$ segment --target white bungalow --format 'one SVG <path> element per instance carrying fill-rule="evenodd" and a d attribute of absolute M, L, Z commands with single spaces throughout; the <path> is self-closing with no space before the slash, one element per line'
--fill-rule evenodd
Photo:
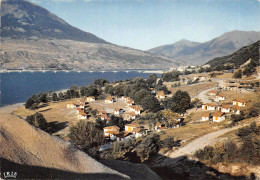
<path fill-rule="evenodd" d="M 129 107 L 133 105 L 134 102 L 132 100 L 128 100 L 130 101 L 127 101 L 127 106 L 129 106 Z"/>
<path fill-rule="evenodd" d="M 81 111 L 80 111 L 78 115 L 78 119 L 87 119 L 87 114 Z"/>
<path fill-rule="evenodd" d="M 166 95 L 165 96 L 164 91 L 158 91 L 157 93 L 156 91 L 156 96 L 158 100 L 162 100 L 165 99 Z"/>
<path fill-rule="evenodd" d="M 91 96 L 86 98 L 87 100 L 87 102 L 91 102 L 95 101 L 95 97 L 94 96 Z"/>
<path fill-rule="evenodd" d="M 225 116 L 223 115 L 226 113 L 220 112 L 216 112 L 212 115 L 213 117 L 213 122 L 220 122 L 224 120 L 225 120 Z"/>
<path fill-rule="evenodd" d="M 67 108 L 74 108 L 78 106 L 78 105 L 74 103 L 69 103 L 71 104 L 67 104 Z"/>
<path fill-rule="evenodd" d="M 201 121 L 209 121 L 210 119 L 210 113 L 204 112 L 206 113 L 202 113 L 201 117 Z"/>
<path fill-rule="evenodd" d="M 243 107 L 246 105 L 245 101 L 241 99 L 234 99 L 233 101 L 233 105 Z"/>
<path fill-rule="evenodd" d="M 117 138 L 117 141 L 124 141 L 122 142 L 127 141 L 133 137 L 133 134 L 131 132 L 125 131 L 120 132 L 117 136 L 116 134 Z"/>
<path fill-rule="evenodd" d="M 121 115 L 123 112 L 123 110 L 119 108 L 115 108 L 117 109 L 114 109 L 114 115 Z"/>
<path fill-rule="evenodd" d="M 236 114 L 240 114 L 240 107 L 238 106 L 232 106 L 232 113 Z"/>
<path fill-rule="evenodd" d="M 215 101 L 218 102 L 226 99 L 226 96 L 219 94 L 220 95 L 216 95 Z"/>
<path fill-rule="evenodd" d="M 132 131 L 136 128 L 139 128 L 141 126 L 138 124 L 126 124 L 125 127 L 125 131 L 130 132 L 134 132 Z"/>
<path fill-rule="evenodd" d="M 81 113 L 79 112 L 84 112 L 84 109 L 79 107 L 78 109 L 77 107 L 77 114 Z"/>
<path fill-rule="evenodd" d="M 100 116 L 101 120 L 107 120 L 108 119 L 108 115 L 106 114 L 101 114 Z"/>
<path fill-rule="evenodd" d="M 113 103 L 114 101 L 114 99 L 110 96 L 109 96 L 105 99 L 105 103 Z"/>
<path fill-rule="evenodd" d="M 216 96 L 216 91 L 209 91 L 208 95 L 209 94 L 211 96 Z"/>
<path fill-rule="evenodd" d="M 231 110 L 231 106 L 229 105 L 222 105 L 218 107 L 218 109 L 220 112 L 229 113 Z"/>
<path fill-rule="evenodd" d="M 117 140 L 117 136 L 120 132 L 119 133 L 120 129 L 118 126 L 107 126 L 109 127 L 104 127 L 103 130 L 104 130 L 104 134 L 105 138 L 109 138 L 111 140 Z"/>
<path fill-rule="evenodd" d="M 134 128 L 132 132 L 133 133 L 135 138 L 137 138 L 142 136 L 146 134 L 146 130 L 143 128 Z"/>
<path fill-rule="evenodd" d="M 205 103 L 207 104 L 203 104 L 202 107 L 203 110 L 216 110 L 216 105 L 212 103 Z"/>

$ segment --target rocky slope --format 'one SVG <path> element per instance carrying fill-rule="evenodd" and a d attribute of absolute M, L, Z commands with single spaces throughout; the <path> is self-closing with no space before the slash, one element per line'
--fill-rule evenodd
<path fill-rule="evenodd" d="M 24 0 L 3 0 L 1 6 L 1 40 L 0 69 L 16 68 L 35 69 L 71 69 L 78 70 L 101 69 L 115 69 L 119 68 L 128 69 L 143 68 L 147 69 L 151 68 L 164 68 L 175 67 L 184 63 L 179 61 L 159 55 L 120 46 L 114 45 L 103 40 L 90 33 L 85 32 L 69 25 L 63 20 L 41 7 Z"/>
<path fill-rule="evenodd" d="M 104 162 L 109 163 L 109 167 L 97 161 L 71 145 L 72 144 L 61 139 L 48 134 L 47 133 L 32 126 L 24 120 L 21 119 L 11 114 L 11 113 L 18 105 L 13 105 L 0 108 L 1 119 L 0 120 L 0 145 L 1 143 L 0 154 L 1 172 L 13 171 L 17 172 L 17 179 L 25 178 L 26 179 L 30 178 L 38 179 L 36 178 L 67 179 L 112 179 L 127 179 L 131 178 L 140 179 L 160 179 L 156 174 L 144 165 L 118 161 Z M 125 169 L 129 163 L 130 169 Z"/>
<path fill-rule="evenodd" d="M 198 65 L 203 64 L 210 60 L 214 58 L 223 56 L 228 55 L 236 51 L 242 47 L 253 43 L 260 39 L 260 32 L 250 31 L 231 31 L 233 32 L 228 32 L 218 37 L 206 42 L 202 43 L 191 42 L 186 40 L 180 41 L 174 44 L 162 46 L 149 50 L 149 52 L 159 54 L 165 55 L 176 59 L 181 60 L 188 64 Z"/>

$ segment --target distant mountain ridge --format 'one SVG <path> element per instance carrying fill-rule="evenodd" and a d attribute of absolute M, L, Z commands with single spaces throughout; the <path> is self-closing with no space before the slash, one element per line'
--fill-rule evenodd
<path fill-rule="evenodd" d="M 241 47 L 246 46 L 255 42 L 260 39 L 260 32 L 252 31 L 231 31 L 209 41 L 202 43 L 192 42 L 187 40 L 183 40 L 170 45 L 167 45 L 154 48 L 147 51 L 152 53 L 164 55 L 183 61 L 187 64 L 200 65 L 205 63 L 214 58 L 224 56 L 232 53 L 236 51 Z"/>
<path fill-rule="evenodd" d="M 102 39 L 90 33 L 85 32 L 73 27 L 60 18 L 41 7 L 25 0 L 3 0 L 1 6 L 1 43 L 2 53 L 0 55 L 0 69 L 17 68 L 41 70 L 40 69 L 48 70 L 52 69 L 67 70 L 85 70 L 108 69 L 150 69 L 176 67 L 183 64 L 183 62 L 164 56 L 120 46 L 109 43 Z"/>

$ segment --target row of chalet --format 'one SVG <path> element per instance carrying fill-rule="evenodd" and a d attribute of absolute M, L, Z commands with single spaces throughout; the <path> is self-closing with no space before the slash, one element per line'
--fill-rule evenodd
<path fill-rule="evenodd" d="M 122 130 L 120 133 L 120 128 L 117 126 L 111 126 L 105 127 L 103 128 L 104 132 L 104 136 L 107 140 L 118 141 L 125 141 L 131 138 L 137 138 L 142 136 L 146 134 L 147 134 L 147 129 L 144 128 L 144 127 L 137 124 L 128 124 L 124 126 L 126 127 L 125 128 L 123 132 Z"/>
<path fill-rule="evenodd" d="M 202 107 L 203 110 L 214 111 L 216 110 L 221 112 L 228 113 L 232 112 L 232 113 L 236 114 L 240 114 L 240 106 L 237 106 L 236 104 L 232 106 L 230 105 L 216 105 L 212 103 L 205 103 L 207 104 L 203 104 Z"/>
<path fill-rule="evenodd" d="M 213 113 L 213 114 L 206 112 L 202 113 L 202 117 L 201 121 L 208 121 L 212 119 L 213 122 L 219 122 L 225 120 L 225 113 L 223 112 L 217 112 L 219 111 Z"/>
<path fill-rule="evenodd" d="M 86 114 L 85 110 L 87 106 L 87 102 L 86 101 L 82 99 L 79 104 L 77 103 L 71 103 L 67 104 L 67 108 L 76 108 L 77 115 L 78 119 L 86 119 L 90 116 L 87 114 Z"/>
<path fill-rule="evenodd" d="M 217 102 L 222 101 L 226 99 L 226 96 L 222 94 L 219 94 L 215 91 L 210 91 L 209 90 L 208 95 L 213 96 L 215 96 L 215 101 Z"/>

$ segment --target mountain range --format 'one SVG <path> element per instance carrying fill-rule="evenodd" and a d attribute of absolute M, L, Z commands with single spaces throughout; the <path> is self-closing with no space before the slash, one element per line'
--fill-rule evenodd
<path fill-rule="evenodd" d="M 217 57 L 220 57 L 231 54 L 243 47 L 252 44 L 258 40 L 260 40 L 260 32 L 252 31 L 231 31 L 209 41 L 203 43 L 195 42 L 184 40 L 179 41 L 173 44 L 161 46 L 148 50 L 148 52 L 164 55 L 175 59 L 184 61 L 186 64 L 193 65 L 200 65 L 205 63 Z"/>
<path fill-rule="evenodd" d="M 78 29 L 70 25 L 63 20 L 42 7 L 25 0 L 2 0 L 1 9 L 1 46 L 2 52 L 0 55 L 0 69 L 16 68 L 33 69 L 66 69 L 70 70 L 111 69 L 147 69 L 176 67 L 184 63 L 165 56 L 164 56 L 120 46 L 108 42 L 90 33 Z"/>

